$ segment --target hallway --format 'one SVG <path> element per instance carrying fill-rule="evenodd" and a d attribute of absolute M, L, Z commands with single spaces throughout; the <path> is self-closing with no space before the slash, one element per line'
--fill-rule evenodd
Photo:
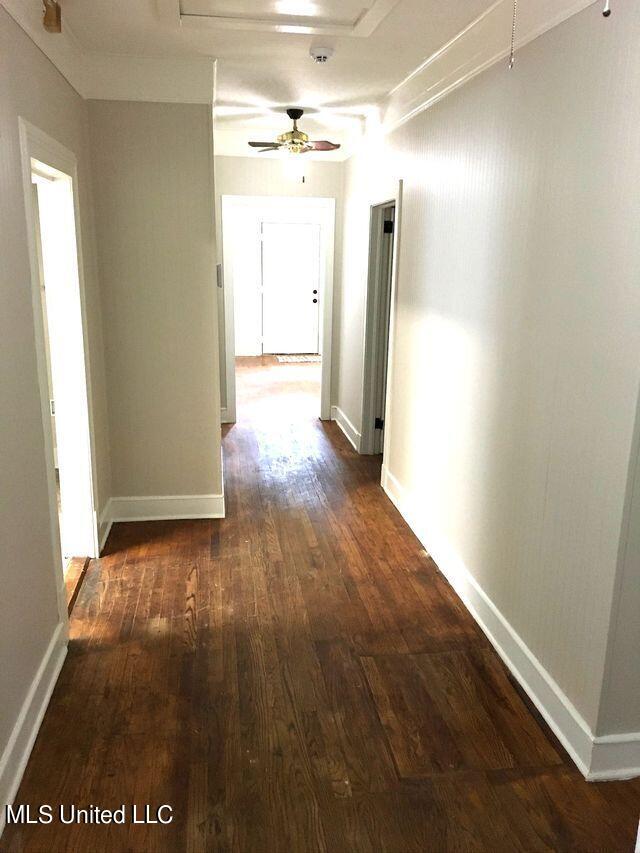
<path fill-rule="evenodd" d="M 224 446 L 227 516 L 224 520 L 117 524 L 101 560 L 92 562 L 72 615 L 69 653 L 15 802 L 114 807 L 125 804 L 173 807 L 171 825 L 62 825 L 7 827 L 0 849 L 7 851 L 237 851 L 243 853 L 486 851 L 632 850 L 640 782 L 587 784 L 512 683 L 494 651 L 379 486 L 379 460 L 356 455 L 335 424 L 321 422 L 305 402 L 274 407 L 274 396 L 261 396 L 278 367 L 239 367 L 239 423 L 225 428 Z M 320 365 L 284 365 L 290 376 L 311 377 Z"/>

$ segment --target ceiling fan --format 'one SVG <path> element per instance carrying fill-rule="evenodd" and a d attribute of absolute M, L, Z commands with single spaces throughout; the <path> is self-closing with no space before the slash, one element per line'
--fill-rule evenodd
<path fill-rule="evenodd" d="M 325 140 L 315 141 L 310 141 L 308 135 L 297 128 L 297 121 L 302 117 L 304 110 L 297 108 L 291 108 L 286 111 L 288 116 L 294 122 L 292 131 L 279 135 L 275 142 L 263 142 L 249 141 L 249 145 L 254 148 L 259 148 L 261 153 L 274 150 L 285 149 L 294 154 L 300 154 L 312 151 L 330 151 L 338 149 L 340 145 Z"/>

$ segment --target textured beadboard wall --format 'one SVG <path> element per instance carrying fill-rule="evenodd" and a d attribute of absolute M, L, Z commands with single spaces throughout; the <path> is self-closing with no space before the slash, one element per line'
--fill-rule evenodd
<path fill-rule="evenodd" d="M 342 262 L 342 210 L 344 163 L 334 162 L 308 161 L 305 184 L 286 175 L 282 160 L 263 158 L 216 156 L 216 211 L 218 246 L 222 247 L 221 195 L 244 195 L 336 198 L 336 235 L 334 265 L 336 272 L 334 286 L 336 293 L 340 285 L 340 272 Z M 339 316 L 334 317 L 334 365 L 339 358 L 336 349 L 339 345 Z M 222 406 L 226 405 L 225 375 L 223 369 L 221 394 Z M 224 364 L 224 336 L 221 340 L 221 364 Z M 338 298 L 333 304 L 341 304 Z"/>
<path fill-rule="evenodd" d="M 30 271 L 19 145 L 18 119 L 20 115 L 73 151 L 78 157 L 81 222 L 84 255 L 85 289 L 97 468 L 98 512 L 110 497 L 110 477 L 100 304 L 95 259 L 93 218 L 85 104 L 13 20 L 0 7 L 0 391 L 2 419 L 0 430 L 0 467 L 3 486 L 0 510 L 0 535 L 2 555 L 0 609 L 0 756 L 59 619 L 52 561 L 58 559 L 52 552 L 43 432 L 35 350 Z"/>
<path fill-rule="evenodd" d="M 384 154 L 360 155 L 349 161 L 345 185 L 344 267 L 338 404 L 358 428 L 361 417 L 362 324 L 366 283 L 368 206 L 378 193 L 375 185 L 399 177 L 405 179 L 393 369 L 390 449 L 384 463 L 400 485 L 423 529 L 462 562 L 594 730 L 599 706 L 640 374 L 640 217 L 638 121 L 640 106 L 640 11 L 631 4 L 619 4 L 606 22 L 595 5 L 523 48 L 511 74 L 501 62 L 395 131 Z M 623 725 L 640 727 L 639 697 L 617 695 L 630 708 Z"/>
<path fill-rule="evenodd" d="M 114 496 L 143 496 L 218 495 L 222 490 L 215 265 L 215 244 L 211 144 L 211 110 L 205 105 L 99 101 L 89 101 L 100 275 L 104 313 Z"/>

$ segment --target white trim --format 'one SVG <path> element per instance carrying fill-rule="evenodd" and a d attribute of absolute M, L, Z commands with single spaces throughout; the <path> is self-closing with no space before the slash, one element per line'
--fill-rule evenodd
<path fill-rule="evenodd" d="M 71 178 L 76 235 L 78 278 L 83 342 L 89 443 L 89 456 L 87 463 L 91 485 L 91 515 L 93 528 L 91 532 L 92 553 L 73 555 L 95 557 L 99 556 L 99 543 L 96 507 L 97 486 L 94 429 L 92 413 L 92 396 L 86 309 L 84 268 L 77 168 L 77 161 L 74 153 L 20 116 L 18 120 L 26 223 L 30 262 L 32 302 L 36 350 L 49 496 L 50 529 L 52 548 L 52 567 L 55 573 L 60 621 L 68 619 L 63 573 L 59 570 L 61 549 L 55 477 L 55 459 L 50 407 L 46 347 L 42 312 L 40 272 L 36 242 L 37 214 L 34 210 L 31 181 L 31 159 L 35 159 Z"/>
<path fill-rule="evenodd" d="M 594 740 L 589 771 L 587 778 L 591 781 L 618 779 L 622 780 L 640 777 L 640 732 L 599 736 L 595 736 Z"/>
<path fill-rule="evenodd" d="M 100 552 L 101 554 L 104 548 L 113 524 L 112 510 L 113 510 L 111 497 L 107 502 L 100 516 L 99 523 L 99 540 Z"/>
<path fill-rule="evenodd" d="M 356 451 L 360 453 L 361 443 L 362 437 L 360 433 L 342 410 L 337 406 L 331 406 L 331 420 L 336 422 L 339 427 Z"/>
<path fill-rule="evenodd" d="M 513 0 L 497 0 L 448 42 L 430 56 L 389 92 L 384 107 L 383 125 L 386 132 L 391 132 L 416 115 L 422 112 L 494 64 L 506 58 L 509 53 Z M 535 3 L 523 4 L 519 11 L 517 50 L 579 12 L 594 4 L 595 0 L 536 0 Z"/>
<path fill-rule="evenodd" d="M 395 230 L 391 293 L 391 300 L 389 326 L 387 375 L 387 383 L 384 420 L 383 447 L 383 459 L 388 458 L 393 424 L 393 409 L 392 405 L 393 391 L 393 374 L 396 326 L 396 319 L 398 299 L 398 287 L 402 234 L 404 181 L 399 179 L 395 196 Z"/>
<path fill-rule="evenodd" d="M 324 420 L 331 420 L 331 379 L 333 314 L 335 223 L 336 198 L 320 197 L 252 196 L 231 195 L 221 195 L 222 225 L 223 281 L 225 344 L 226 406 L 226 422 L 235 422 L 236 416 L 234 299 L 233 266 L 229 260 L 232 250 L 229 240 L 229 228 L 225 228 L 225 221 L 236 213 L 249 210 L 267 218 L 275 213 L 295 212 L 298 216 L 308 214 L 310 222 L 319 224 L 321 229 L 321 285 L 320 352 L 322 356 L 320 418 Z"/>
<path fill-rule="evenodd" d="M 223 494 L 203 495 L 145 496 L 112 497 L 110 501 L 110 512 L 111 522 L 194 519 L 219 518 L 225 517 L 225 503 Z"/>
<path fill-rule="evenodd" d="M 391 377 L 392 343 L 392 330 L 395 323 L 395 306 L 400 238 L 401 212 L 403 181 L 399 180 L 392 197 L 373 201 L 370 206 L 369 230 L 370 234 L 366 299 L 363 334 L 362 395 L 362 438 L 359 452 L 363 454 L 372 454 L 376 452 L 375 445 L 376 441 L 374 425 L 375 385 L 373 352 L 376 344 L 378 292 L 381 285 L 379 269 L 382 246 L 382 234 L 380 230 L 385 209 L 394 206 L 394 230 L 389 320 L 389 332 L 387 350 L 387 396 L 390 388 Z M 387 428 L 387 418 L 390 414 L 389 407 L 385 405 L 385 433 Z"/>
<path fill-rule="evenodd" d="M 535 705 L 587 780 L 622 779 L 640 775 L 640 734 L 636 733 L 595 737 L 586 722 L 552 677 L 485 592 L 447 542 L 437 539 L 426 529 L 420 511 L 394 475 L 383 464 L 381 484 L 384 490 L 445 576 L 488 638 L 504 662 Z"/>
<path fill-rule="evenodd" d="M 171 60 L 171 71 L 167 71 L 168 58 L 146 57 L 123 54 L 97 54 L 86 51 L 65 19 L 62 33 L 52 37 L 42 29 L 40 4 L 13 0 L 0 0 L 2 6 L 83 98 L 188 103 L 211 103 L 211 80 L 214 57 L 175 58 Z M 512 0 L 498 0 L 390 90 L 383 107 L 385 128 L 391 130 L 430 106 L 489 67 L 508 56 Z M 313 22 L 297 19 L 278 23 L 256 19 L 248 21 L 221 16 L 180 16 L 179 0 L 156 0 L 157 17 L 171 27 L 217 27 L 239 29 L 269 29 L 276 31 L 314 33 L 325 36 L 330 32 L 342 36 L 369 37 L 396 5 L 399 0 L 379 0 L 353 24 L 313 26 Z M 520 4 L 517 49 L 593 4 L 596 0 L 536 0 L 536 3 Z"/>
<path fill-rule="evenodd" d="M 23 703 L 10 737 L 0 760 L 0 836 L 4 829 L 6 814 L 5 805 L 13 803 L 16 795 L 44 715 L 64 661 L 67 651 L 67 623 L 60 621 L 56 627 Z"/>
<path fill-rule="evenodd" d="M 163 21 L 178 26 L 201 29 L 205 28 L 241 31 L 254 31 L 308 35 L 317 35 L 366 38 L 372 35 L 381 23 L 399 2 L 399 0 L 376 0 L 350 23 L 328 21 L 324 23 L 314 22 L 314 16 L 296 15 L 279 15 L 277 20 L 270 18 L 250 18 L 239 15 L 229 15 L 190 13 L 182 12 L 179 0 L 158 0 L 158 12 Z"/>
<path fill-rule="evenodd" d="M 212 104 L 212 92 L 215 57 L 205 55 L 186 57 L 147 56 L 138 54 L 96 52 L 86 49 L 74 32 L 64 7 L 62 32 L 53 36 L 42 27 L 42 4 L 20 0 L 0 0 L 0 4 L 78 94 L 85 99 L 138 101 L 147 102 Z"/>
<path fill-rule="evenodd" d="M 221 197 L 221 226 L 222 244 L 218 250 L 222 259 L 221 270 L 223 293 L 223 313 L 224 335 L 225 406 L 221 416 L 221 423 L 235 423 L 237 417 L 236 394 L 235 354 L 235 316 L 233 270 L 231 262 L 226 262 L 231 253 L 227 232 L 227 247 L 225 251 L 225 231 L 224 227 L 225 207 L 223 199 Z"/>

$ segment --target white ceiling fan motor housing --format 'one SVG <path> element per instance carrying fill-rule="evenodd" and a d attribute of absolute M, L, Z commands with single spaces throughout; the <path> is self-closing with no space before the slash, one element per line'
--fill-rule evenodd
<path fill-rule="evenodd" d="M 312 46 L 310 49 L 310 55 L 317 64 L 325 64 L 332 56 L 334 52 L 333 48 L 329 47 L 318 47 Z"/>

